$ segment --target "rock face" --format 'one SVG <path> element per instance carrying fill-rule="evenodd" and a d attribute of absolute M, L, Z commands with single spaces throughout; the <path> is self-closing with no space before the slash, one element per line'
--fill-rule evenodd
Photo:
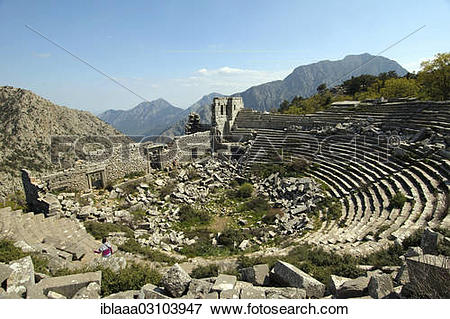
<path fill-rule="evenodd" d="M 376 299 L 380 299 L 385 297 L 392 293 L 394 288 L 393 285 L 392 278 L 390 275 L 386 274 L 383 274 L 379 275 L 375 275 L 371 277 L 369 282 L 368 289 L 369 294 L 372 298 Z"/>
<path fill-rule="evenodd" d="M 308 297 L 320 298 L 324 296 L 325 290 L 325 285 L 321 283 L 309 275 L 305 273 L 296 267 L 288 263 L 280 261 L 277 262 L 270 273 L 270 278 L 281 285 L 285 285 L 291 287 L 301 288 L 305 289 L 307 298 Z"/>
<path fill-rule="evenodd" d="M 173 265 L 163 277 L 161 281 L 161 284 L 164 288 L 171 296 L 176 298 L 182 296 L 188 288 L 189 284 L 192 280 L 190 276 L 177 264 Z"/>
<path fill-rule="evenodd" d="M 450 298 L 450 289 L 448 284 L 450 281 L 450 266 L 448 257 L 443 256 L 423 255 L 424 256 L 411 257 L 406 259 L 410 281 L 410 285 L 409 289 L 414 292 L 414 297 L 425 298 Z"/>
<path fill-rule="evenodd" d="M 269 275 L 270 270 L 267 264 L 262 264 L 260 265 L 256 265 L 252 267 L 245 268 L 241 270 L 241 280 L 249 282 L 253 284 L 253 285 L 260 286 L 268 285 L 270 280 Z"/>
<path fill-rule="evenodd" d="M 337 290 L 337 298 L 350 298 L 361 297 L 367 295 L 369 280 L 371 279 L 367 277 L 357 277 L 359 278 L 349 280 L 342 284 Z"/>
<path fill-rule="evenodd" d="M 3 282 L 7 280 L 13 271 L 9 266 L 9 265 L 4 264 L 0 264 L 0 286 L 3 286 Z"/>

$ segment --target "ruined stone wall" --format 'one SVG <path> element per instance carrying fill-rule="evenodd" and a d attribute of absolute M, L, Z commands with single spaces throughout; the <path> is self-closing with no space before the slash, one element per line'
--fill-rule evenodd
<path fill-rule="evenodd" d="M 161 166 L 164 167 L 169 165 L 175 162 L 179 163 L 186 162 L 193 160 L 193 155 L 199 158 L 211 153 L 211 135 L 209 131 L 205 131 L 207 132 L 202 132 L 176 137 L 173 142 L 168 145 L 168 149 L 164 151 L 161 155 Z"/>
<path fill-rule="evenodd" d="M 103 182 L 104 186 L 121 178 L 130 173 L 136 173 L 147 172 L 148 168 L 148 164 L 146 156 L 139 144 L 130 144 L 125 147 L 114 147 L 107 155 L 96 154 L 94 151 L 89 154 L 93 157 L 88 161 L 78 161 L 73 167 L 39 178 L 48 190 L 83 190 L 91 188 L 88 176 L 93 173 L 100 172 L 104 178 Z"/>
<path fill-rule="evenodd" d="M 214 98 L 212 106 L 212 125 L 218 133 L 222 136 L 229 135 L 234 122 L 237 115 L 244 107 L 243 101 L 241 97 L 220 97 Z"/>

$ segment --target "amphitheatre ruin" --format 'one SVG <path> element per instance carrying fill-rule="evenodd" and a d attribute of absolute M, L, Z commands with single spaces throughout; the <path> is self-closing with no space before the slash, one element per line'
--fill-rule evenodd
<path fill-rule="evenodd" d="M 197 114 L 190 114 L 185 135 L 176 137 L 169 144 L 146 143 L 117 143 L 109 149 L 90 153 L 91 158 L 47 175 L 36 176 L 26 169 L 22 169 L 22 180 L 29 212 L 7 207 L 0 209 L 0 235 L 10 239 L 25 252 L 38 255 L 46 260 L 47 275 L 34 270 L 30 255 L 0 266 L 1 295 L 12 298 L 98 298 L 109 294 L 109 298 L 396 298 L 420 297 L 449 298 L 450 273 L 445 250 L 449 247 L 450 207 L 450 103 L 409 99 L 353 101 L 336 102 L 327 110 L 305 115 L 292 115 L 254 111 L 245 107 L 241 97 L 218 97 L 213 100 L 211 124 L 201 124 Z M 127 262 L 142 265 L 160 273 L 160 280 L 123 291 L 100 291 L 102 272 L 126 269 Z M 116 252 L 110 259 L 102 259 L 93 253 L 105 234 Z M 386 255 L 395 256 L 392 263 L 369 264 Z M 413 240 L 419 230 L 422 235 L 418 242 Z M 330 260 L 316 261 L 320 256 L 326 256 Z"/>

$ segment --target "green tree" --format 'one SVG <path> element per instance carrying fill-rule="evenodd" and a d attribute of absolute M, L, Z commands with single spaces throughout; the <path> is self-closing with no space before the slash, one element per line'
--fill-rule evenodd
<path fill-rule="evenodd" d="M 435 100 L 446 100 L 450 99 L 450 53 L 438 53 L 432 60 L 421 62 L 421 70 L 418 74 L 418 81 L 422 87 L 423 97 Z"/>
<path fill-rule="evenodd" d="M 320 84 L 317 88 L 317 92 L 319 93 L 323 93 L 327 88 L 327 87 L 325 83 Z"/>
<path fill-rule="evenodd" d="M 384 87 L 380 89 L 380 93 L 382 97 L 389 98 L 413 97 L 418 95 L 420 89 L 415 80 L 411 79 L 403 78 L 392 78 L 385 81 Z"/>

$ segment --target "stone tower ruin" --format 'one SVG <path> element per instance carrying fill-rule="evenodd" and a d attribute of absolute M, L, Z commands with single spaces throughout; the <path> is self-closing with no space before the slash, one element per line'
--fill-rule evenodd
<path fill-rule="evenodd" d="M 216 135 L 221 138 L 225 136 L 229 135 L 235 119 L 238 112 L 244 108 L 242 97 L 217 97 L 213 99 L 212 110 L 212 126 L 214 129 Z"/>

